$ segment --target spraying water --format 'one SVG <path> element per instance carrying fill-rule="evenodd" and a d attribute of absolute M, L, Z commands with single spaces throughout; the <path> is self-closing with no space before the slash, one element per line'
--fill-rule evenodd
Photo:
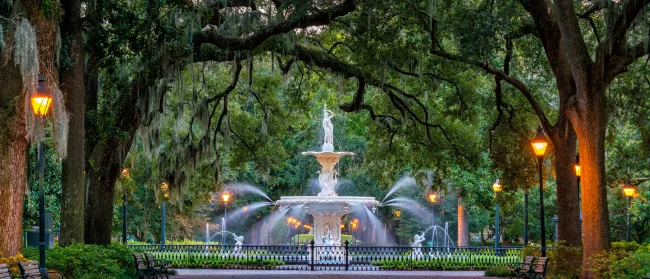
<path fill-rule="evenodd" d="M 226 221 L 230 221 L 239 219 L 243 217 L 246 214 L 252 213 L 259 209 L 273 204 L 270 202 L 257 202 L 259 203 L 255 203 L 243 206 L 235 210 L 231 213 L 229 213 Z"/>
<path fill-rule="evenodd" d="M 391 187 L 391 188 L 382 201 L 382 203 L 390 196 L 399 190 L 404 188 L 407 187 L 411 187 L 416 185 L 416 180 L 413 178 L 409 176 L 405 176 L 401 178 Z"/>
<path fill-rule="evenodd" d="M 270 202 L 274 202 L 273 201 L 272 199 L 268 197 L 268 195 L 261 190 L 259 188 L 249 184 L 243 183 L 232 183 L 234 184 L 229 184 L 228 187 L 231 187 L 237 190 L 238 192 L 243 193 L 252 193 L 264 198 Z"/>
<path fill-rule="evenodd" d="M 390 200 L 385 203 L 385 205 L 393 207 L 397 207 L 406 210 L 412 214 L 419 217 L 424 217 L 430 219 L 431 216 L 429 210 L 416 201 L 408 198 L 399 197 Z"/>

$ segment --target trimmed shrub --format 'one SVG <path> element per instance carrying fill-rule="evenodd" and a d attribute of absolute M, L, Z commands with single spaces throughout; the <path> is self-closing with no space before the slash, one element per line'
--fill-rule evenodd
<path fill-rule="evenodd" d="M 505 267 L 491 267 L 487 269 L 486 268 L 485 275 L 483 276 L 490 277 L 510 277 L 514 274 L 512 272 Z"/>
<path fill-rule="evenodd" d="M 72 279 L 93 279 L 105 278 L 124 279 L 131 278 L 135 272 L 132 251 L 124 245 L 114 244 L 107 246 L 84 244 L 76 244 L 65 247 L 57 247 L 47 250 L 47 263 L 48 269 L 55 269 L 60 271 L 64 274 L 65 278 Z M 25 247 L 24 252 L 31 258 L 38 259 L 38 250 L 32 247 Z"/>

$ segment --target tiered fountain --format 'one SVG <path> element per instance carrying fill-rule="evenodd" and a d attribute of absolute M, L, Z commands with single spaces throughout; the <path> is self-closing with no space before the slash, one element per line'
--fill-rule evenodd
<path fill-rule="evenodd" d="M 312 231 L 314 235 L 314 240 L 316 245 L 341 245 L 341 229 L 342 216 L 351 212 L 350 209 L 351 205 L 361 205 L 367 207 L 376 207 L 380 203 L 373 197 L 364 197 L 338 196 L 335 190 L 337 183 L 337 174 L 334 167 L 343 156 L 355 154 L 351 152 L 334 152 L 333 141 L 333 126 L 331 120 L 333 113 L 324 107 L 323 117 L 324 141 L 321 151 L 316 151 L 304 152 L 301 154 L 315 156 L 322 167 L 318 179 L 321 190 L 317 196 L 284 196 L 274 203 L 279 207 L 298 205 L 305 205 L 304 210 L 309 214 L 313 216 L 313 222 Z"/>

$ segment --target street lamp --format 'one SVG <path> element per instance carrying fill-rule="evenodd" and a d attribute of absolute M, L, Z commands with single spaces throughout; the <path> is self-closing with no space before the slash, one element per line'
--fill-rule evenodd
<path fill-rule="evenodd" d="M 123 192 L 123 197 L 122 218 L 122 243 L 125 244 L 127 243 L 127 235 L 126 237 L 127 231 L 127 197 L 126 190 L 122 188 Z M 123 168 L 121 175 L 122 178 L 127 178 L 130 176 L 130 172 L 128 168 Z"/>
<path fill-rule="evenodd" d="M 45 249 L 46 245 L 45 232 L 45 223 L 44 178 L 45 152 L 43 139 L 41 136 L 38 151 L 39 156 L 38 160 L 39 180 L 39 259 L 39 264 L 41 271 L 46 270 L 46 264 Z M 45 83 L 43 76 L 39 74 L 38 77 L 38 85 L 31 98 L 31 103 L 34 114 L 39 121 L 42 123 L 41 127 L 44 135 L 45 118 L 48 112 L 52 102 L 51 94 Z"/>
<path fill-rule="evenodd" d="M 166 202 L 169 197 L 168 189 L 169 187 L 167 183 L 163 181 L 160 186 L 160 190 L 162 191 L 162 214 L 161 235 L 161 246 L 164 250 L 166 239 Z"/>
<path fill-rule="evenodd" d="M 581 168 L 579 158 L 579 153 L 576 153 L 575 164 L 574 163 L 575 172 L 577 180 L 577 185 L 579 193 L 580 196 L 580 186 L 581 172 Z"/>
<path fill-rule="evenodd" d="M 433 192 L 428 195 L 429 200 L 432 205 L 432 227 L 434 227 L 436 222 L 435 209 L 435 203 L 439 202 L 438 201 L 438 194 L 434 192 Z M 432 231 L 432 239 L 431 244 L 432 248 L 434 246 L 435 236 L 435 228 L 433 228 Z"/>
<path fill-rule="evenodd" d="M 495 209 L 495 254 L 496 254 L 499 247 L 499 206 L 498 199 L 495 204 L 496 204 Z M 499 181 L 499 179 L 496 179 L 496 180 L 492 186 L 492 188 L 495 193 L 495 199 L 497 198 L 498 194 L 498 193 L 502 191 L 502 186 Z"/>
<path fill-rule="evenodd" d="M 623 188 L 624 194 L 627 198 L 628 203 L 627 208 L 627 226 L 626 241 L 630 243 L 630 215 L 631 199 L 634 195 L 636 191 L 636 187 L 632 184 L 630 180 L 629 181 L 628 179 Z"/>
<path fill-rule="evenodd" d="M 532 142 L 533 149 L 538 159 L 539 176 L 540 206 L 540 220 L 541 242 L 541 251 L 542 257 L 546 257 L 546 241 L 545 236 L 544 213 L 543 185 L 542 170 L 545 152 L 548 142 L 544 134 L 541 126 L 539 126 L 535 137 Z"/>
<path fill-rule="evenodd" d="M 225 234 L 226 232 L 227 212 L 227 204 L 230 198 L 230 194 L 227 192 L 223 192 L 221 196 L 224 203 L 224 216 L 222 230 L 222 245 L 225 245 L 226 243 L 226 238 Z"/>

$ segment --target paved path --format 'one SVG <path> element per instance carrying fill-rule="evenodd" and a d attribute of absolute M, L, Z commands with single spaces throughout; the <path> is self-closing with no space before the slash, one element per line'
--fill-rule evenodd
<path fill-rule="evenodd" d="M 245 270 L 223 270 L 201 269 L 177 269 L 178 275 L 171 277 L 175 279 L 195 279 L 218 278 L 249 279 L 312 279 L 310 278 L 327 279 L 359 278 L 366 279 L 393 278 L 432 278 L 467 279 L 486 278 L 483 271 L 285 271 Z"/>

